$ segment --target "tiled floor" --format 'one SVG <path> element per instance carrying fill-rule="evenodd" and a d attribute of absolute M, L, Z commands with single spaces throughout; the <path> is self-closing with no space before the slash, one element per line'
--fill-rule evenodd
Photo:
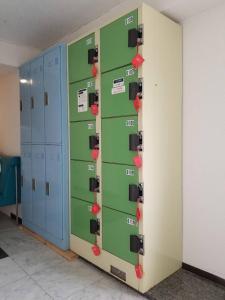
<path fill-rule="evenodd" d="M 137 300 L 141 299 L 162 300 L 225 300 L 225 288 L 218 286 L 213 283 L 191 273 L 186 271 L 181 270 L 143 296 L 101 271 L 81 259 L 72 262 L 68 262 L 64 259 L 40 243 L 17 228 L 11 220 L 0 213 L 0 246 L 10 257 L 0 259 L 0 300 L 31 300 L 36 299 L 40 300 L 49 299 L 92 300 Z"/>

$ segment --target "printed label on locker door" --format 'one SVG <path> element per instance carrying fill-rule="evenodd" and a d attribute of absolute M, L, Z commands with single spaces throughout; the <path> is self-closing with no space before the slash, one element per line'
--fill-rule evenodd
<path fill-rule="evenodd" d="M 134 127 L 135 124 L 133 123 L 135 123 L 134 120 L 126 120 L 125 125 L 127 127 Z"/>
<path fill-rule="evenodd" d="M 94 165 L 88 165 L 88 171 L 94 171 L 95 167 L 94 169 Z"/>
<path fill-rule="evenodd" d="M 91 212 L 92 210 L 92 206 L 88 206 L 88 211 Z"/>
<path fill-rule="evenodd" d="M 87 89 L 82 89 L 77 92 L 78 104 L 78 113 L 84 112 L 88 111 L 88 96 Z"/>
<path fill-rule="evenodd" d="M 91 81 L 87 82 L 87 88 L 90 88 L 94 86 L 94 81 Z"/>
<path fill-rule="evenodd" d="M 136 220 L 129 218 L 127 218 L 127 224 L 133 226 L 137 225 L 136 224 Z"/>
<path fill-rule="evenodd" d="M 126 176 L 134 176 L 134 170 L 132 169 L 126 169 Z"/>
<path fill-rule="evenodd" d="M 125 26 L 126 26 L 131 23 L 133 23 L 134 19 L 134 16 L 130 16 L 126 18 L 125 21 Z"/>
<path fill-rule="evenodd" d="M 87 46 L 92 44 L 92 38 L 90 38 L 86 40 L 86 44 Z"/>
<path fill-rule="evenodd" d="M 88 123 L 88 130 L 92 130 L 94 128 L 94 124 L 92 123 Z"/>
<path fill-rule="evenodd" d="M 114 79 L 113 82 L 112 95 L 118 94 L 121 93 L 125 93 L 125 89 L 124 78 L 117 78 L 119 79 Z"/>
<path fill-rule="evenodd" d="M 135 72 L 133 68 L 129 69 L 127 69 L 126 72 L 126 76 L 131 76 L 135 74 Z"/>

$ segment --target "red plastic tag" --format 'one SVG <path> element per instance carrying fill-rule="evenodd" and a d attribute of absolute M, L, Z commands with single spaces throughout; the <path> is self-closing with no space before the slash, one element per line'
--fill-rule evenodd
<path fill-rule="evenodd" d="M 137 168 L 141 168 L 142 166 L 142 157 L 138 155 L 134 157 L 133 160 L 134 163 Z"/>
<path fill-rule="evenodd" d="M 138 52 L 132 60 L 132 64 L 135 69 L 137 69 L 143 64 L 144 60 L 144 59 Z"/>
<path fill-rule="evenodd" d="M 91 156 L 93 160 L 97 160 L 99 155 L 99 149 L 93 149 L 91 152 Z"/>
<path fill-rule="evenodd" d="M 91 107 L 91 113 L 96 116 L 97 114 L 98 116 L 98 110 L 99 112 L 98 107 L 98 105 L 96 104 L 92 104 Z"/>
<path fill-rule="evenodd" d="M 95 64 L 93 64 L 92 67 L 91 72 L 93 77 L 96 77 L 98 72 L 97 68 Z"/>
<path fill-rule="evenodd" d="M 135 266 L 136 277 L 139 279 L 141 279 L 143 276 L 143 272 L 142 265 L 139 264 Z"/>
<path fill-rule="evenodd" d="M 141 211 L 139 207 L 136 209 L 136 218 L 138 222 L 140 221 L 141 217 Z"/>
<path fill-rule="evenodd" d="M 137 96 L 139 95 L 137 95 L 133 103 L 134 107 L 137 112 L 139 112 L 140 109 L 142 104 L 140 98 Z"/>
<path fill-rule="evenodd" d="M 101 208 L 97 202 L 92 205 L 92 209 L 91 210 L 94 215 L 97 215 L 101 209 Z"/>
<path fill-rule="evenodd" d="M 95 256 L 99 256 L 101 252 L 99 247 L 97 245 L 93 245 L 92 247 L 92 251 Z"/>

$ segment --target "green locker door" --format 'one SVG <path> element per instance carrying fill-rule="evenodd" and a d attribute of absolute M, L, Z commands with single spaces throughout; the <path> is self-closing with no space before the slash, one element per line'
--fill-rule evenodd
<path fill-rule="evenodd" d="M 88 79 L 71 84 L 69 89 L 70 93 L 70 121 L 92 120 L 96 119 L 95 118 L 95 117 L 90 111 L 88 97 L 89 93 L 94 93 L 95 91 L 95 80 L 93 79 Z"/>
<path fill-rule="evenodd" d="M 92 77 L 91 72 L 91 66 L 88 62 L 88 50 L 94 48 L 95 48 L 95 37 L 94 32 L 86 37 L 68 46 L 68 55 L 69 77 L 69 81 L 70 83 L 88 78 Z"/>
<path fill-rule="evenodd" d="M 91 212 L 91 203 L 89 203 L 85 201 L 79 200 L 75 198 L 71 198 L 71 233 L 79 237 L 80 238 L 85 240 L 91 243 L 95 243 L 95 235 L 94 235 L 90 233 L 90 220 L 92 219 L 96 219 Z"/>
<path fill-rule="evenodd" d="M 129 99 L 129 82 L 138 82 L 138 71 L 134 69 L 131 65 L 128 66 L 124 67 L 102 74 L 101 80 L 102 84 L 102 108 L 101 106 L 102 112 L 102 117 L 128 116 L 129 115 L 138 115 L 133 105 L 133 101 Z"/>
<path fill-rule="evenodd" d="M 138 10 L 136 10 L 122 17 L 108 25 L 102 28 L 100 32 L 101 44 L 101 72 L 105 72 L 116 68 L 130 64 L 132 60 L 136 53 L 136 47 L 130 48 L 128 46 L 128 33 L 129 29 L 133 29 L 138 27 Z"/>
<path fill-rule="evenodd" d="M 133 165 L 133 157 L 136 156 L 137 152 L 129 150 L 129 134 L 138 134 L 138 118 L 135 116 L 129 116 L 131 117 L 111 118 L 102 120 L 102 158 L 103 162 L 117 163 L 122 164 Z"/>
<path fill-rule="evenodd" d="M 130 214 L 135 215 L 136 211 L 137 203 L 135 202 L 129 201 L 129 184 L 134 184 L 138 185 L 138 173 L 137 168 L 126 165 L 120 165 L 105 163 L 103 163 L 102 168 L 102 185 L 103 183 L 102 190 L 103 196 L 102 201 L 104 206 L 120 211 Z"/>
<path fill-rule="evenodd" d="M 96 167 L 95 163 L 86 162 L 80 161 L 73 161 L 72 159 L 71 164 L 71 196 L 77 198 L 91 202 L 94 202 L 94 193 L 89 191 L 89 178 L 96 177 Z"/>
<path fill-rule="evenodd" d="M 130 215 L 107 208 L 103 207 L 103 249 L 120 258 L 134 265 L 138 263 L 138 256 L 136 253 L 130 252 L 130 235 L 138 235 L 138 226 L 134 217 Z"/>
<path fill-rule="evenodd" d="M 89 136 L 94 135 L 96 134 L 95 123 L 95 121 L 83 121 L 81 122 L 74 122 L 70 123 L 70 145 L 71 159 L 79 160 L 92 161 L 91 155 L 91 151 L 89 148 Z"/>

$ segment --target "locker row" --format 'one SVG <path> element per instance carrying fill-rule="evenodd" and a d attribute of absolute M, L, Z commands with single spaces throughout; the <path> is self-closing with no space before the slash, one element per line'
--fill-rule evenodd
<path fill-rule="evenodd" d="M 20 93 L 21 125 L 21 144 L 25 143 L 40 144 L 44 143 L 49 144 L 62 144 L 62 124 L 63 120 L 62 111 L 62 105 L 64 105 L 62 98 L 63 91 L 62 90 L 62 67 L 66 58 L 64 53 L 65 49 L 59 46 L 49 50 L 48 52 L 41 56 L 24 65 L 20 69 Z"/>
<path fill-rule="evenodd" d="M 135 165 L 135 159 L 138 155 L 138 152 L 142 150 L 142 133 L 138 131 L 138 118 L 135 116 L 128 117 L 102 119 L 102 124 L 101 141 L 98 140 L 98 132 L 96 132 L 96 121 L 88 121 L 70 122 L 70 136 L 71 146 L 70 144 L 71 159 L 89 161 L 93 161 L 92 152 L 95 148 L 101 148 L 102 158 L 103 162 L 123 164 L 131 165 Z"/>

